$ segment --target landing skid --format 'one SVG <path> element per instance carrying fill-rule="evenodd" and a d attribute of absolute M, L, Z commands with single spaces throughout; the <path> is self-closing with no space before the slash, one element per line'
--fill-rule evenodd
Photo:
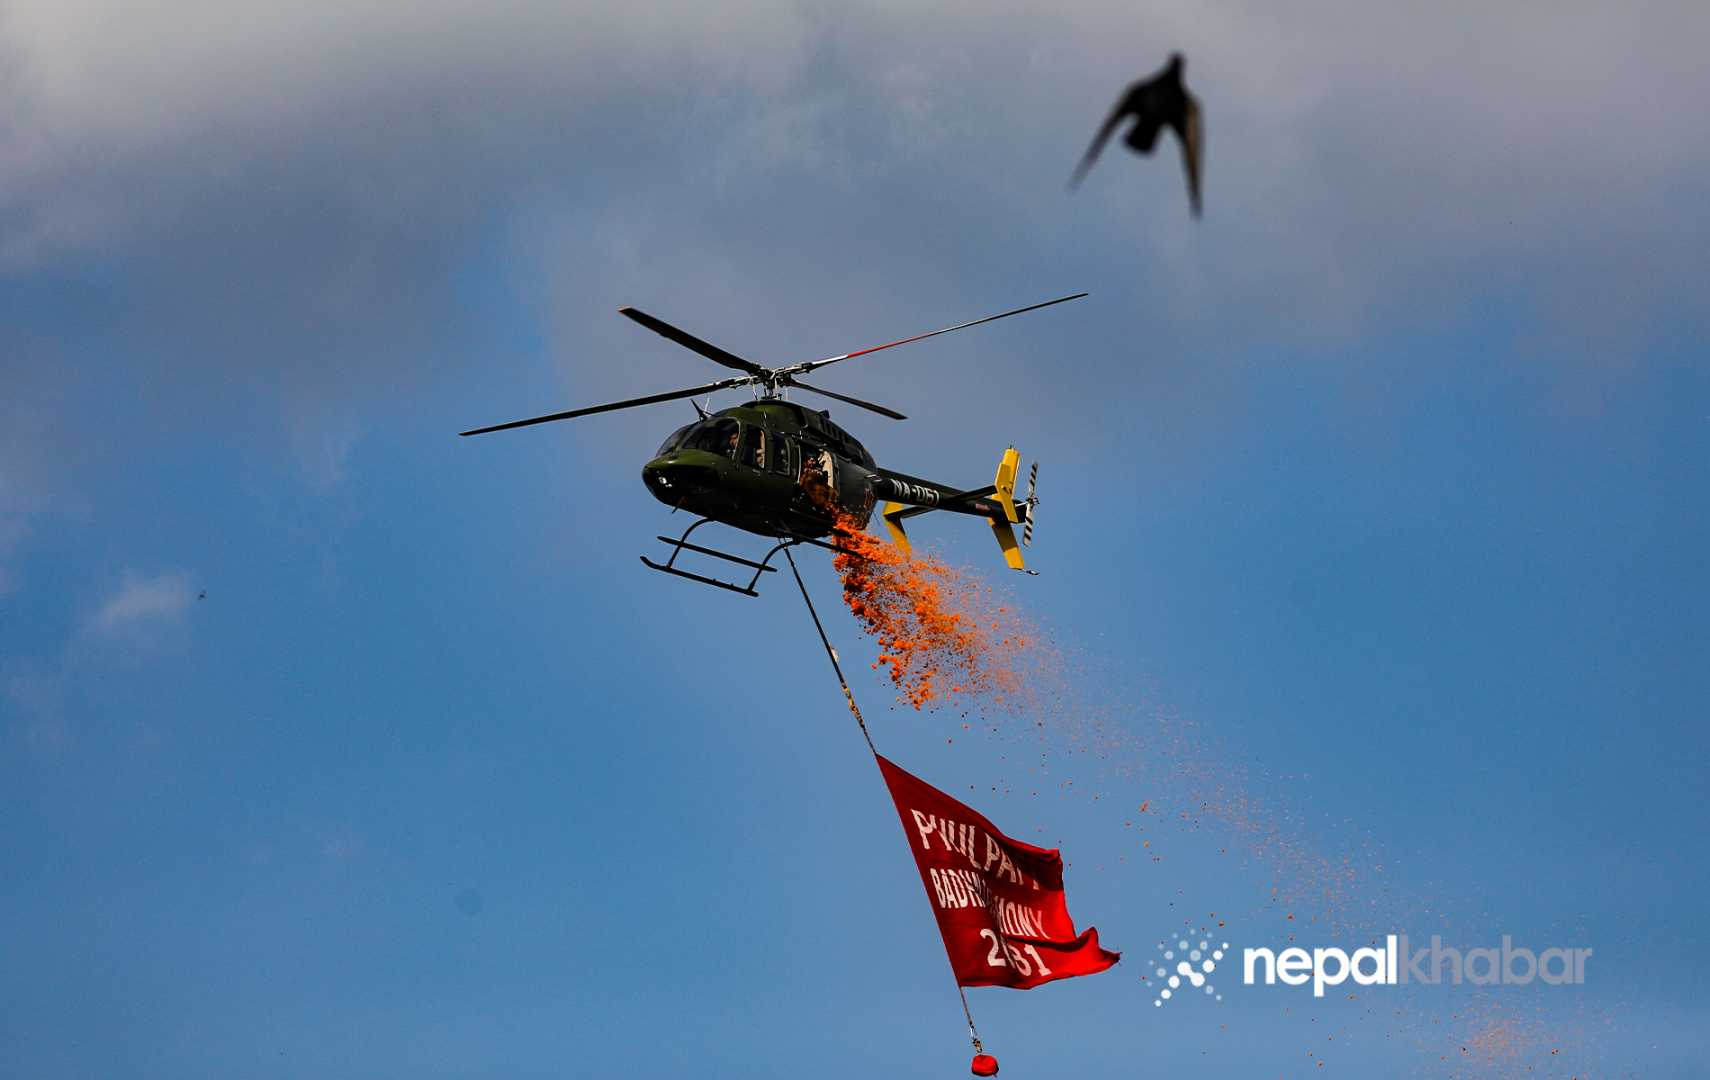
<path fill-rule="evenodd" d="M 736 555 L 688 542 L 689 535 L 714 519 L 702 518 L 689 526 L 680 537 L 657 536 L 658 540 L 671 547 L 672 553 L 662 565 L 643 555 L 640 559 L 648 568 L 752 597 L 759 595 L 755 587 L 764 573 L 777 572 L 771 561 L 779 552 L 791 547 L 805 544 L 844 554 L 859 556 L 858 552 L 814 538 L 791 535 L 785 536 L 758 562 Z M 691 572 L 674 566 L 684 550 L 719 559 L 753 569 L 754 573 L 746 586 Z"/>

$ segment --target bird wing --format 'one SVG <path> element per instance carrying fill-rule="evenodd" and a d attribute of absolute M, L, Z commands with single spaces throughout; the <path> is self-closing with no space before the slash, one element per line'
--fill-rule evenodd
<path fill-rule="evenodd" d="M 1184 91 L 1185 100 L 1181 126 L 1177 132 L 1181 145 L 1189 192 L 1191 209 L 1196 218 L 1201 215 L 1201 175 L 1203 159 L 1203 130 L 1202 113 L 1196 98 Z"/>
<path fill-rule="evenodd" d="M 1125 117 L 1136 111 L 1136 91 L 1143 84 L 1134 84 L 1118 100 L 1097 133 L 1073 175 L 1070 182 L 1071 189 L 1077 187 L 1095 162 L 1108 138 Z"/>

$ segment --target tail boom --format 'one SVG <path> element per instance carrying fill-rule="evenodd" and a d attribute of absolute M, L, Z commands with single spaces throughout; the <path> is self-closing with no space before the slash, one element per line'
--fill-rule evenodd
<path fill-rule="evenodd" d="M 1026 526 L 1030 519 L 1031 504 L 1027 501 L 1016 503 L 1014 496 L 1020 458 L 1019 451 L 1010 446 L 1001 457 L 993 485 L 977 489 L 959 490 L 908 475 L 880 469 L 874 485 L 875 495 L 885 500 L 880 515 L 895 546 L 906 553 L 912 549 L 903 522 L 910 517 L 937 510 L 973 515 L 984 518 L 992 529 L 1006 563 L 1011 569 L 1028 572 L 1012 526 L 1019 524 Z"/>

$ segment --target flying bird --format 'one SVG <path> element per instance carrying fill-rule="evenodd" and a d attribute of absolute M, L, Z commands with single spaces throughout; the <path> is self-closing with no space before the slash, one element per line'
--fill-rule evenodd
<path fill-rule="evenodd" d="M 1069 183 L 1072 188 L 1078 185 L 1092 166 L 1112 132 L 1131 116 L 1135 122 L 1123 141 L 1138 154 L 1150 155 L 1162 127 L 1167 126 L 1175 132 L 1181 146 L 1192 212 L 1197 219 L 1201 213 L 1200 180 L 1203 151 L 1203 129 L 1199 104 L 1182 83 L 1183 57 L 1174 52 L 1165 68 L 1150 78 L 1132 84 L 1119 99 L 1095 137 Z"/>

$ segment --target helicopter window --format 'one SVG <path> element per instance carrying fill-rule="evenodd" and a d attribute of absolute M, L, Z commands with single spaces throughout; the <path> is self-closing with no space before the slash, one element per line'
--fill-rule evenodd
<path fill-rule="evenodd" d="M 684 441 L 682 448 L 700 450 L 727 456 L 733 456 L 738 441 L 739 429 L 737 422 L 726 417 L 694 426 Z"/>
<path fill-rule="evenodd" d="M 774 436 L 771 440 L 771 455 L 769 465 L 773 472 L 788 476 L 794 476 L 795 470 L 793 463 L 794 453 L 794 441 L 784 436 Z"/>
<path fill-rule="evenodd" d="M 741 463 L 758 469 L 764 467 L 767 438 L 767 432 L 761 427 L 745 424 L 743 428 L 740 448 L 736 459 Z"/>
<path fill-rule="evenodd" d="M 689 432 L 696 425 L 690 424 L 676 430 L 663 442 L 655 456 L 662 456 L 680 447 Z"/>

